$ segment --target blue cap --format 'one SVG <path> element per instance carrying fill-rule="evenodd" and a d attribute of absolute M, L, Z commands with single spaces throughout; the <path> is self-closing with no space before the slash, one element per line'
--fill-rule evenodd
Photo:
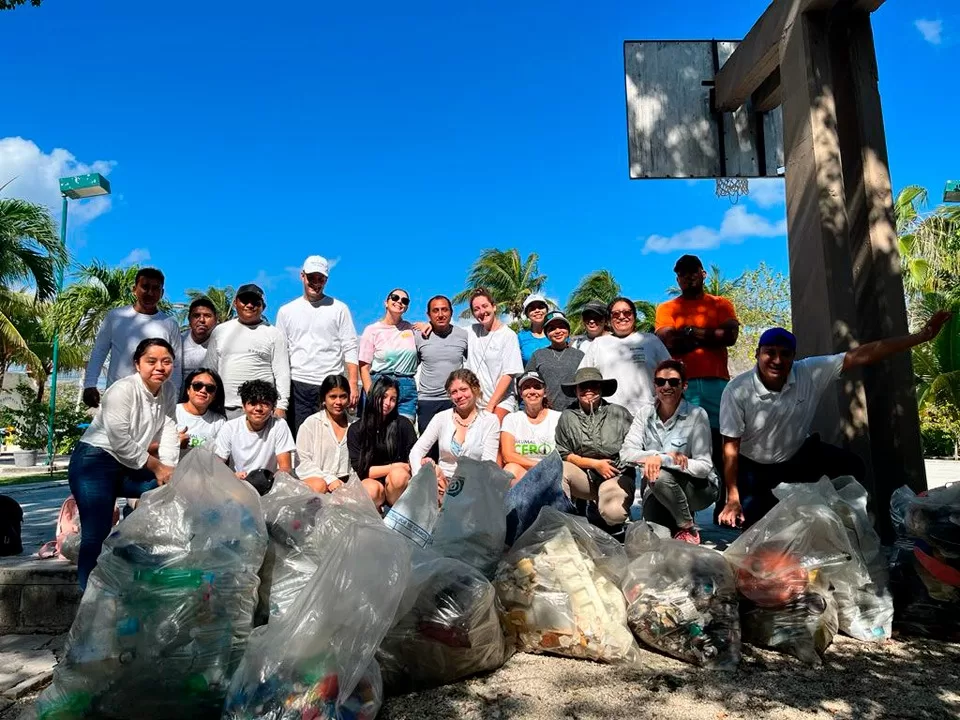
<path fill-rule="evenodd" d="M 766 330 L 761 336 L 758 343 L 758 347 L 767 346 L 774 346 L 785 347 L 794 351 L 796 350 L 796 338 L 793 333 L 783 328 L 777 327 Z"/>

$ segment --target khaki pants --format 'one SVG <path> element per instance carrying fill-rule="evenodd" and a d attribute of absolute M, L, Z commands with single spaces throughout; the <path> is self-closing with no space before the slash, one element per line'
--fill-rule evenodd
<path fill-rule="evenodd" d="M 628 516 L 629 508 L 633 501 L 635 485 L 634 478 L 628 475 L 621 475 L 608 480 L 593 482 L 586 471 L 569 462 L 563 461 L 563 493 L 569 498 L 595 501 L 600 515 L 608 525 L 618 525 L 624 523 Z"/>

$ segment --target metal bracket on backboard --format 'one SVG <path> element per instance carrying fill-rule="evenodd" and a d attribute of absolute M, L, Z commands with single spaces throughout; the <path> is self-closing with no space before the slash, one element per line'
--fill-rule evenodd
<path fill-rule="evenodd" d="M 630 178 L 659 178 L 778 177 L 777 168 L 783 166 L 783 133 L 780 109 L 765 113 L 754 112 L 749 105 L 730 113 L 716 112 L 713 85 L 715 75 L 737 47 L 739 41 L 626 41 L 624 47 Z"/>

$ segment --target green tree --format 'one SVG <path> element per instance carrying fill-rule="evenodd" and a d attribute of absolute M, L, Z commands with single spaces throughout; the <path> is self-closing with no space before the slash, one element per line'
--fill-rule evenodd
<path fill-rule="evenodd" d="M 27 3 L 27 0 L 0 0 L 0 10 L 11 10 Z M 41 6 L 43 0 L 29 0 L 31 5 L 35 7 Z"/>
<path fill-rule="evenodd" d="M 574 289 L 568 299 L 565 313 L 571 324 L 571 331 L 573 335 L 582 334 L 584 330 L 581 317 L 583 309 L 587 303 L 599 301 L 607 305 L 615 298 L 623 295 L 622 289 L 619 283 L 608 270 L 599 270 L 585 276 Z M 641 332 L 653 332 L 657 305 L 644 300 L 634 300 L 637 310 L 637 320 L 636 329 Z"/>
<path fill-rule="evenodd" d="M 733 303 L 741 326 L 738 340 L 735 346 L 729 349 L 729 363 L 731 375 L 735 375 L 750 369 L 755 364 L 755 352 L 760 335 L 767 329 L 774 327 L 792 328 L 791 298 L 789 280 L 784 274 L 773 271 L 764 261 L 759 266 L 745 271 L 736 281 L 736 286 L 727 296 Z"/>
<path fill-rule="evenodd" d="M 704 291 L 708 294 L 729 298 L 736 290 L 740 282 L 740 278 L 730 279 L 724 276 L 720 268 L 717 264 L 710 264 L 710 270 L 704 283 Z M 672 298 L 680 295 L 681 291 L 677 284 L 668 288 L 667 292 Z"/>
<path fill-rule="evenodd" d="M 222 288 L 214 286 L 209 286 L 206 291 L 187 289 L 188 302 L 183 306 L 182 323 L 186 329 L 188 322 L 186 315 L 190 303 L 201 297 L 205 297 L 211 301 L 217 310 L 218 322 L 225 322 L 235 317 L 236 313 L 234 305 L 235 289 L 229 285 Z"/>
<path fill-rule="evenodd" d="M 27 342 L 9 314 L 14 314 L 22 310 L 22 298 L 15 288 L 32 288 L 35 299 L 42 300 L 50 298 L 56 291 L 56 276 L 58 271 L 64 267 L 67 261 L 67 253 L 57 233 L 57 227 L 48 209 L 43 206 L 18 199 L 0 198 L 0 339 L 6 346 L 19 348 L 23 353 L 28 350 Z"/>
<path fill-rule="evenodd" d="M 454 296 L 453 300 L 455 304 L 468 302 L 473 290 L 480 287 L 487 288 L 502 311 L 509 314 L 514 322 L 522 317 L 523 302 L 529 294 L 542 291 L 548 277 L 539 274 L 537 253 L 532 253 L 523 261 L 517 248 L 507 250 L 489 249 L 483 250 L 471 268 L 466 281 L 466 289 Z M 468 307 L 462 317 L 470 317 L 471 313 Z"/>
<path fill-rule="evenodd" d="M 918 401 L 922 422 L 947 433 L 953 438 L 955 456 L 960 438 L 960 314 L 960 302 L 950 308 L 954 314 L 934 341 L 915 347 L 913 354 L 913 363 L 917 381 Z"/>
<path fill-rule="evenodd" d="M 80 267 L 73 282 L 60 293 L 55 304 L 56 325 L 60 332 L 79 344 L 92 344 L 107 313 L 112 309 L 125 306 L 133 301 L 132 288 L 138 267 L 112 268 L 94 260 L 91 264 Z"/>

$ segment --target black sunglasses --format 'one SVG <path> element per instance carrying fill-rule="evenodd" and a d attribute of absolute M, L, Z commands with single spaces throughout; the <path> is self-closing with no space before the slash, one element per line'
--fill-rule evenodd
<path fill-rule="evenodd" d="M 213 384 L 209 384 L 198 381 L 193 381 L 190 386 L 196 393 L 202 390 L 206 390 L 208 393 L 213 394 L 217 391 L 217 385 Z"/>
<path fill-rule="evenodd" d="M 662 387 L 668 385 L 672 388 L 676 388 L 680 386 L 682 382 L 681 379 L 673 377 L 669 378 L 657 377 L 654 380 L 654 384 L 658 387 Z"/>
<path fill-rule="evenodd" d="M 408 307 L 410 303 L 409 297 L 402 297 L 395 293 L 388 295 L 388 299 L 391 301 L 400 303 L 403 307 Z"/>
<path fill-rule="evenodd" d="M 238 296 L 237 299 L 238 302 L 243 305 L 251 305 L 257 307 L 261 306 L 262 302 L 260 298 L 256 295 L 246 295 Z"/>

